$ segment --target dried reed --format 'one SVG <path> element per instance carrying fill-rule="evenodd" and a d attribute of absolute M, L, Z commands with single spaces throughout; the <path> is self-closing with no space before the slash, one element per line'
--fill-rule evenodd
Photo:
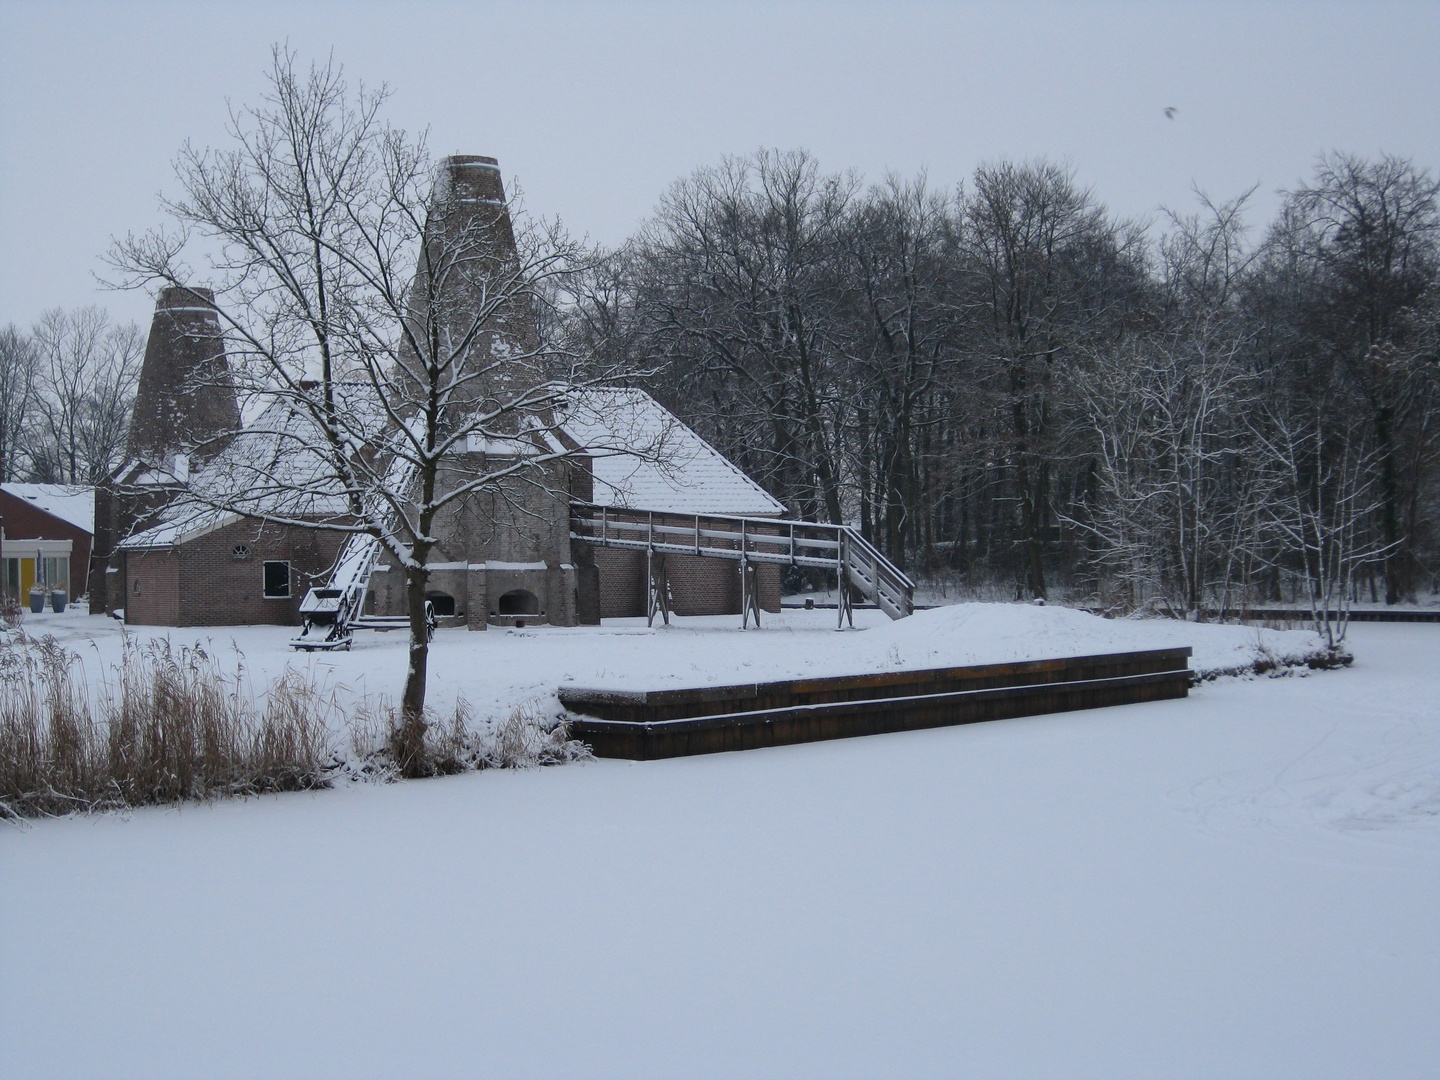
<path fill-rule="evenodd" d="M 173 649 L 164 638 L 140 647 L 127 638 L 115 681 L 102 685 L 92 700 L 78 657 L 48 638 L 37 641 L 21 636 L 0 648 L 0 816 L 18 817 L 327 786 L 323 767 L 328 755 L 325 714 L 336 707 L 300 673 L 289 670 L 268 688 L 261 708 L 238 672 L 229 676 L 201 646 Z"/>

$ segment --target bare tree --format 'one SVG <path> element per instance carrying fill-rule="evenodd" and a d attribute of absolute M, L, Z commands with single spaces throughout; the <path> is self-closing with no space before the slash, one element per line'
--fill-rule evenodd
<path fill-rule="evenodd" d="M 852 175 L 822 175 L 814 158 L 804 151 L 762 150 L 747 158 L 731 158 L 676 182 L 625 254 L 635 318 L 649 361 L 670 364 L 666 397 L 707 421 L 697 426 L 801 515 L 842 521 L 842 459 L 839 433 L 853 397 L 844 383 L 847 356 L 838 341 L 843 297 L 837 283 L 848 214 L 859 183 Z"/>
<path fill-rule="evenodd" d="M 1112 326 L 1142 281 L 1138 232 L 1112 223 L 1090 192 L 1079 187 L 1070 171 L 1048 162 L 1025 164 L 1006 162 L 979 169 L 965 207 L 966 270 L 973 275 L 972 309 L 978 332 L 973 348 L 982 354 L 1004 405 L 1009 427 L 1009 460 L 1018 507 L 1025 587 L 1034 598 L 1046 597 L 1042 535 L 1051 513 L 1050 486 L 1057 448 L 1053 444 L 1057 415 L 1055 384 L 1066 363 Z"/>
<path fill-rule="evenodd" d="M 1140 336 L 1098 357 L 1073 377 L 1094 455 L 1097 491 L 1069 521 L 1092 539 L 1096 561 L 1122 586 L 1127 608 L 1157 606 L 1174 616 L 1200 618 L 1213 599 L 1223 609 L 1233 588 L 1244 579 L 1255 556 L 1260 510 L 1270 488 L 1263 470 L 1257 469 L 1244 419 L 1258 405 L 1258 381 L 1246 365 L 1243 342 L 1219 317 L 1211 327 L 1186 326 L 1182 332 Z"/>
<path fill-rule="evenodd" d="M 1066 442 L 1093 454 L 1094 485 L 1068 520 L 1089 537 L 1096 568 L 1121 586 L 1121 602 L 1131 608 L 1158 606 L 1180 617 L 1202 617 L 1211 603 L 1223 610 L 1247 582 L 1260 557 L 1260 509 L 1273 485 L 1271 474 L 1257 464 L 1248 420 L 1261 401 L 1261 381 L 1253 367 L 1250 334 L 1237 303 L 1255 254 L 1246 244 L 1243 210 L 1253 190 L 1220 204 L 1197 191 L 1200 213 L 1165 212 L 1171 229 L 1158 240 L 1159 303 L 1153 305 L 1154 326 L 1103 349 L 1072 371 L 1072 391 L 1081 404 L 1081 428 L 1066 433 Z"/>
<path fill-rule="evenodd" d="M 135 324 L 113 325 L 104 309 L 93 306 L 67 311 L 57 308 L 45 312 L 32 330 L 32 338 L 44 376 L 34 389 L 35 418 L 32 426 L 30 455 L 34 474 L 56 482 L 93 485 L 102 483 L 119 462 L 125 443 L 126 427 L 144 349 L 144 336 Z"/>
<path fill-rule="evenodd" d="M 851 411 L 857 438 L 848 441 L 849 472 L 858 479 L 861 527 L 893 559 L 905 566 L 909 550 L 931 540 L 932 509 L 924 481 L 932 430 L 946 419 L 935 409 L 937 388 L 958 364 L 957 331 L 961 309 L 955 251 L 957 229 L 953 201 L 929 189 L 923 176 L 907 183 L 892 175 L 872 191 L 853 217 L 847 245 L 851 265 L 854 323 L 849 336 L 855 355 L 851 377 L 861 402 Z"/>
<path fill-rule="evenodd" d="M 1290 383 L 1284 388 L 1298 399 L 1323 400 L 1334 413 L 1321 427 L 1349 430 L 1353 416 L 1362 416 L 1367 424 L 1359 431 L 1373 450 L 1379 480 L 1378 520 L 1388 551 L 1384 566 L 1387 603 L 1395 603 L 1414 592 L 1413 522 L 1407 522 L 1407 510 L 1418 498 L 1416 455 L 1430 443 L 1423 430 L 1438 388 L 1435 363 L 1440 353 L 1440 323 L 1435 318 L 1440 287 L 1440 182 L 1406 159 L 1385 155 L 1375 162 L 1337 152 L 1319 158 L 1312 182 L 1292 190 L 1265 247 L 1272 294 L 1280 299 L 1273 316 L 1289 335 L 1285 358 Z"/>
<path fill-rule="evenodd" d="M 0 330 L 0 483 L 18 480 L 24 432 L 34 396 L 38 358 L 32 341 L 12 323 Z"/>
<path fill-rule="evenodd" d="M 176 228 L 124 239 L 110 257 L 124 284 L 183 286 L 200 279 L 213 289 L 240 388 L 273 403 L 259 427 L 283 453 L 239 464 L 230 479 L 194 497 L 266 521 L 372 535 L 405 574 L 411 637 L 402 709 L 414 738 L 423 733 L 428 651 L 425 599 L 429 559 L 443 515 L 480 493 L 502 498 L 514 483 L 551 484 L 554 465 L 580 450 L 556 439 L 554 410 L 573 364 L 535 334 L 534 306 L 546 300 L 547 282 L 574 271 L 583 254 L 556 223 L 512 220 L 510 208 L 464 179 L 482 159 L 452 159 L 437 174 L 421 138 L 412 138 L 381 119 L 387 89 L 350 91 L 334 62 L 299 70 L 294 55 L 277 47 L 261 105 L 231 112 L 229 149 L 184 149 L 175 164 L 181 193 L 163 204 Z"/>
<path fill-rule="evenodd" d="M 1367 566 L 1383 561 L 1396 545 L 1370 527 L 1385 498 L 1382 475 L 1376 467 L 1378 451 L 1366 448 L 1364 430 L 1337 431 L 1325 422 L 1321 411 L 1300 419 L 1292 413 L 1271 408 L 1264 411 L 1264 428 L 1259 434 L 1259 446 L 1281 483 L 1266 504 L 1268 524 L 1284 542 L 1284 551 L 1298 558 L 1313 626 L 1334 652 L 1346 636 L 1357 573 Z"/>

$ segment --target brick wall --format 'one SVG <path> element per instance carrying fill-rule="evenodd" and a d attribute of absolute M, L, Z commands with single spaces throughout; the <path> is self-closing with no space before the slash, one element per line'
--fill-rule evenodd
<path fill-rule="evenodd" d="M 127 624 L 179 626 L 180 594 L 180 557 L 175 551 L 132 551 L 126 553 L 123 577 L 125 593 L 123 603 L 116 605 L 124 609 Z"/>
<path fill-rule="evenodd" d="M 67 540 L 72 542 L 69 570 L 71 600 L 86 592 L 92 544 L 91 534 L 76 526 L 41 509 L 29 501 L 0 490 L 0 523 L 8 540 L 38 539 Z"/>
<path fill-rule="evenodd" d="M 667 558 L 667 574 L 671 590 L 673 613 L 682 615 L 739 614 L 741 610 L 741 593 L 738 561 L 669 554 Z M 600 579 L 601 618 L 644 617 L 646 597 L 646 555 L 642 552 L 596 547 L 594 556 Z M 762 610 L 780 612 L 780 567 L 772 564 L 758 564 L 756 570 Z"/>
<path fill-rule="evenodd" d="M 646 589 L 645 574 L 646 562 L 644 553 L 610 548 L 596 548 L 593 554 L 599 574 L 601 619 L 644 616 Z"/>
<path fill-rule="evenodd" d="M 163 490 L 128 489 L 114 492 L 98 486 L 95 496 L 95 533 L 90 575 L 90 614 L 110 614 L 126 607 L 127 598 L 123 588 L 125 555 L 116 546 L 136 532 L 156 522 L 168 499 L 169 493 Z"/>
<path fill-rule="evenodd" d="M 163 552 L 126 552 L 126 622 L 139 624 L 189 626 L 272 624 L 300 625 L 299 605 L 310 587 L 325 583 L 345 536 L 327 531 L 237 522 Z M 264 597 L 264 562 L 282 561 L 290 564 L 290 595 L 284 599 Z M 243 558 L 236 555 L 237 546 L 247 550 Z"/>

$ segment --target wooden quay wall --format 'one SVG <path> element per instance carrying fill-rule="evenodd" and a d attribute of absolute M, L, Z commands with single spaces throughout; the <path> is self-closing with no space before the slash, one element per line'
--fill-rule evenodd
<path fill-rule="evenodd" d="M 571 713 L 571 735 L 589 744 L 597 756 L 646 760 L 913 730 L 1082 709 L 1187 697 L 1190 682 L 1189 647 L 988 665 L 676 690 L 638 691 L 561 688 L 560 700 Z"/>

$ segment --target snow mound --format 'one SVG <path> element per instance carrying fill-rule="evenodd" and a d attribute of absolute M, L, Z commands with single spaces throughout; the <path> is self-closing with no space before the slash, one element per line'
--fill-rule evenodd
<path fill-rule="evenodd" d="M 1190 666 L 1199 679 L 1264 669 L 1304 666 L 1324 655 L 1324 641 L 1310 630 L 1280 631 L 1249 626 L 1185 622 L 1167 619 L 1108 619 L 1079 610 L 1045 605 L 969 603 L 918 612 L 910 618 L 871 630 L 870 636 L 892 654 L 894 668 L 908 668 L 993 663 L 1181 647 L 1193 649 Z"/>

